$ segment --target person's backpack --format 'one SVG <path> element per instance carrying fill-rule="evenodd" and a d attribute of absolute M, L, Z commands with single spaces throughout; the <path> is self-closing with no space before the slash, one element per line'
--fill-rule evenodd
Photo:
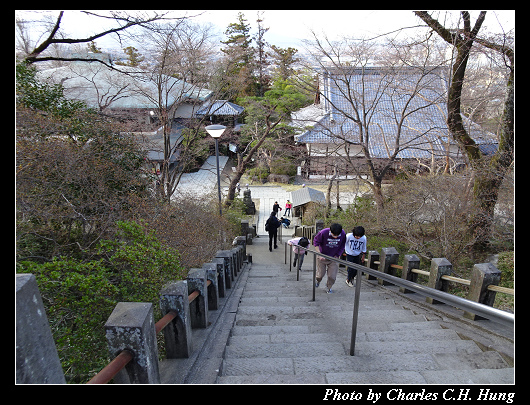
<path fill-rule="evenodd" d="M 265 224 L 265 231 L 268 232 L 269 230 L 269 219 L 271 218 L 267 219 L 266 223 Z"/>

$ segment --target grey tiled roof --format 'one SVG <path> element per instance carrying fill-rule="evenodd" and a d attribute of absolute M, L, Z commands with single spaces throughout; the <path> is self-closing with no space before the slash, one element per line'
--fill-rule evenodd
<path fill-rule="evenodd" d="M 291 198 L 293 207 L 296 207 L 311 202 L 311 201 L 320 203 L 325 204 L 326 200 L 325 196 L 323 192 L 309 187 L 303 187 L 303 188 L 296 190 L 291 193 Z"/>
<path fill-rule="evenodd" d="M 204 104 L 196 113 L 196 115 L 228 115 L 232 116 L 241 114 L 244 110 L 244 108 L 236 104 L 229 102 L 226 100 L 215 100 L 213 103 L 209 101 Z"/>
<path fill-rule="evenodd" d="M 331 76 L 329 72 L 324 75 L 323 93 L 327 94 L 327 98 L 324 102 L 325 115 L 314 122 L 307 122 L 312 128 L 297 136 L 296 140 L 301 143 L 360 143 L 366 139 L 366 127 L 368 127 L 369 149 L 372 157 L 387 158 L 392 155 L 396 146 L 396 140 L 399 134 L 400 148 L 396 158 L 429 158 L 433 155 L 444 156 L 448 142 L 453 143 L 446 122 L 445 83 L 442 70 L 435 70 L 422 78 L 413 68 L 402 73 L 389 75 L 381 74 L 380 68 L 373 68 L 363 74 L 358 70 L 352 70 L 351 75 Z M 466 128 L 477 143 L 490 145 L 484 150 L 490 151 L 496 149 L 496 135 L 481 130 L 478 125 L 463 117 Z M 360 129 L 355 120 L 364 120 L 369 124 Z M 401 131 L 398 135 L 398 123 L 403 120 Z M 417 89 L 415 97 L 409 96 L 415 93 L 413 89 Z"/>

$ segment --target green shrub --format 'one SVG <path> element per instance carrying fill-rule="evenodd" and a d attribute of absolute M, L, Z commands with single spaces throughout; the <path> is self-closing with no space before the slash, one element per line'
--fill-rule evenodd
<path fill-rule="evenodd" d="M 171 281 L 183 279 L 186 275 L 184 270 L 180 265 L 180 256 L 176 250 L 165 246 L 156 238 L 154 231 L 147 230 L 142 221 L 138 223 L 131 221 L 117 221 L 118 231 L 115 239 L 102 241 L 100 245 L 100 252 L 106 259 L 108 266 L 112 269 L 122 297 L 128 298 L 124 301 L 153 302 L 158 308 L 158 294 L 163 285 Z"/>
<path fill-rule="evenodd" d="M 159 291 L 168 282 L 183 279 L 186 275 L 184 270 L 180 265 L 180 255 L 176 250 L 166 247 L 154 236 L 154 232 L 147 230 L 142 222 L 118 221 L 116 239 L 101 241 L 99 248 L 100 259 L 82 263 L 79 259 L 61 257 L 43 264 L 27 261 L 18 262 L 17 273 L 33 273 L 37 280 L 66 378 L 68 382 L 79 383 L 86 382 L 108 363 L 108 350 L 103 326 L 117 302 L 152 302 L 155 308 L 155 319 L 159 319 L 161 315 L 159 309 Z"/>
<path fill-rule="evenodd" d="M 507 288 L 514 288 L 514 279 L 515 275 L 514 262 L 514 251 L 507 251 L 499 253 L 498 259 L 498 263 L 497 267 L 501 272 L 501 278 L 500 285 Z"/>
<path fill-rule="evenodd" d="M 85 382 L 107 364 L 108 358 L 107 347 L 103 325 L 119 300 L 119 288 L 112 281 L 113 275 L 111 271 L 103 265 L 101 260 L 82 263 L 74 259 L 58 258 L 50 262 L 41 264 L 27 261 L 20 262 L 17 269 L 18 273 L 32 273 L 36 277 L 58 352 L 67 381 L 75 383 Z"/>

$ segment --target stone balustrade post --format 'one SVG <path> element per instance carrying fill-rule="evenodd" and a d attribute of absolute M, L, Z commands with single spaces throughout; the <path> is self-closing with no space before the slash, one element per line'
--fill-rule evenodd
<path fill-rule="evenodd" d="M 246 238 L 246 236 L 249 232 L 249 228 L 250 228 L 248 220 L 241 220 L 241 230 L 240 235 L 244 235 Z"/>
<path fill-rule="evenodd" d="M 34 274 L 17 274 L 15 290 L 16 306 L 16 384 L 62 384 L 66 382 L 43 304 Z"/>
<path fill-rule="evenodd" d="M 211 281 L 211 285 L 207 286 L 208 304 L 208 310 L 217 310 L 219 305 L 218 275 L 217 272 L 217 265 L 211 264 L 206 264 L 202 266 L 206 273 L 207 280 Z"/>
<path fill-rule="evenodd" d="M 232 284 L 232 280 L 233 280 L 231 267 L 232 265 L 231 255 L 228 253 L 230 252 L 225 250 L 221 250 L 216 252 L 215 258 L 217 258 L 222 259 L 224 263 L 225 281 L 225 285 L 226 289 L 230 289 Z"/>
<path fill-rule="evenodd" d="M 238 236 L 237 238 L 236 236 L 236 241 L 237 245 L 242 247 L 241 256 L 242 262 L 247 260 L 246 259 L 247 251 L 246 252 L 247 238 L 244 236 Z"/>
<path fill-rule="evenodd" d="M 315 235 L 323 229 L 324 229 L 324 221 L 319 219 L 315 221 Z"/>
<path fill-rule="evenodd" d="M 367 267 L 372 269 L 377 270 L 379 269 L 379 265 L 373 262 L 378 261 L 379 261 L 380 257 L 379 253 L 375 250 L 371 250 L 367 252 L 367 256 L 365 264 Z M 367 273 L 366 276 L 366 280 L 373 280 L 377 279 L 376 277 L 371 275 Z"/>
<path fill-rule="evenodd" d="M 427 286 L 432 288 L 446 292 L 448 291 L 448 281 L 440 279 L 444 275 L 451 275 L 452 269 L 452 264 L 445 258 L 433 258 L 431 261 L 431 266 L 429 278 Z M 426 297 L 426 302 L 432 304 L 441 304 L 442 302 L 430 297 Z"/>
<path fill-rule="evenodd" d="M 471 282 L 468 294 L 466 298 L 470 300 L 490 306 L 493 306 L 496 295 L 496 291 L 490 291 L 487 289 L 489 285 L 498 285 L 500 281 L 501 273 L 492 263 L 481 263 L 474 265 L 471 276 Z M 464 311 L 464 317 L 474 320 L 482 320 L 487 318 L 485 318 L 470 312 Z"/>
<path fill-rule="evenodd" d="M 226 296 L 226 285 L 224 265 L 224 259 L 220 258 L 215 258 L 211 260 L 211 264 L 215 265 L 217 270 L 218 278 L 218 285 L 219 297 L 222 297 L 221 298 Z"/>
<path fill-rule="evenodd" d="M 120 352 L 126 349 L 133 352 L 133 358 L 114 378 L 115 383 L 140 384 L 156 384 L 160 383 L 158 360 L 158 353 L 152 303 L 128 302 L 119 302 L 116 306 L 105 324 L 105 330 L 111 358 L 115 358 Z"/>
<path fill-rule="evenodd" d="M 388 274 L 395 276 L 397 270 L 389 266 L 392 264 L 397 264 L 399 256 L 399 252 L 393 247 L 383 248 L 380 255 L 380 260 L 379 271 Z M 382 279 L 378 279 L 378 284 L 383 285 L 389 285 L 393 283 L 391 283 Z"/>
<path fill-rule="evenodd" d="M 206 269 L 193 268 L 189 270 L 187 278 L 188 290 L 188 294 L 191 294 L 194 290 L 199 290 L 199 296 L 190 303 L 190 315 L 192 328 L 207 328 L 208 324 L 208 298 Z"/>
<path fill-rule="evenodd" d="M 178 358 L 187 358 L 191 355 L 192 349 L 192 336 L 190 314 L 188 295 L 188 286 L 186 280 L 180 280 L 167 286 L 161 290 L 160 297 L 160 306 L 161 310 L 164 315 L 171 311 L 175 311 L 177 315 L 174 320 L 163 329 L 166 345 L 166 350 L 167 358 L 171 359 Z"/>
<path fill-rule="evenodd" d="M 404 255 L 403 267 L 402 272 L 402 279 L 403 279 L 417 283 L 417 278 L 418 274 L 410 270 L 419 268 L 420 260 L 417 255 L 413 254 L 409 255 Z M 399 291 L 403 293 L 411 293 L 412 291 L 407 289 L 404 287 L 400 287 Z"/>

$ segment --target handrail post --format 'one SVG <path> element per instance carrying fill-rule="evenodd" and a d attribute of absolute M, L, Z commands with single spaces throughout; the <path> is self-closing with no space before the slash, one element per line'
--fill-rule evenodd
<path fill-rule="evenodd" d="M 66 382 L 42 300 L 34 274 L 17 274 L 15 291 L 16 309 L 16 383 L 23 384 L 62 384 Z"/>
<path fill-rule="evenodd" d="M 208 324 L 208 306 L 207 281 L 206 270 L 204 269 L 193 268 L 189 270 L 187 278 L 188 286 L 188 294 L 191 294 L 195 290 L 199 291 L 199 295 L 190 305 L 190 315 L 192 328 L 207 328 Z"/>
<path fill-rule="evenodd" d="M 427 286 L 434 289 L 444 291 L 442 292 L 447 292 L 448 286 L 448 282 L 440 278 L 444 275 L 450 275 L 452 271 L 452 264 L 445 258 L 433 258 L 431 261 L 431 266 L 429 280 Z M 432 304 L 441 304 L 442 302 L 431 297 L 427 297 L 425 302 Z"/>
<path fill-rule="evenodd" d="M 417 282 L 418 274 L 410 271 L 415 268 L 419 268 L 420 260 L 417 255 L 413 254 L 405 254 L 404 257 L 402 273 L 402 279 L 408 280 L 412 282 Z M 404 287 L 400 287 L 399 290 L 402 293 L 411 293 L 412 291 L 407 289 Z"/>
<path fill-rule="evenodd" d="M 395 269 L 389 266 L 392 264 L 397 264 L 399 253 L 393 246 L 388 248 L 382 248 L 381 250 L 379 270 L 381 272 L 395 276 Z M 378 284 L 383 286 L 391 284 L 391 283 L 380 278 L 378 280 Z"/>
<path fill-rule="evenodd" d="M 301 266 L 301 261 L 302 261 L 301 257 L 302 257 L 300 253 L 298 253 L 296 269 L 297 275 L 297 281 L 299 281 L 299 274 Z M 300 251 L 299 248 L 298 251 Z M 292 252 L 292 249 L 291 250 Z M 305 252 L 304 253 L 305 255 Z"/>
<path fill-rule="evenodd" d="M 353 310 L 352 329 L 351 334 L 350 351 L 350 355 L 354 357 L 356 338 L 357 326 L 359 306 L 360 292 L 361 288 L 362 272 L 358 270 L 359 274 L 355 281 L 356 283 L 355 289 L 354 306 Z"/>
<path fill-rule="evenodd" d="M 116 357 L 120 352 L 126 349 L 131 351 L 135 357 L 114 377 L 115 383 L 149 384 L 156 384 L 160 383 L 158 359 L 158 352 L 152 303 L 126 302 L 119 302 L 116 306 L 105 324 L 105 330 L 110 352 L 112 358 Z"/>
<path fill-rule="evenodd" d="M 378 270 L 378 265 L 373 262 L 378 261 L 379 261 L 380 256 L 378 252 L 374 250 L 369 250 L 368 253 L 367 259 L 365 262 L 365 266 L 372 269 L 377 270 Z M 366 275 L 366 279 L 369 280 L 374 280 L 378 278 L 376 277 L 371 274 L 367 272 Z"/>
<path fill-rule="evenodd" d="M 467 298 L 468 299 L 485 305 L 492 306 L 495 300 L 496 295 L 496 291 L 490 291 L 486 288 L 490 285 L 498 285 L 500 281 L 501 273 L 492 263 L 481 263 L 474 265 L 471 276 L 471 282 Z M 468 311 L 464 311 L 464 317 L 473 320 L 480 320 L 487 319 L 478 315 Z"/>
<path fill-rule="evenodd" d="M 181 358 L 188 358 L 191 354 L 192 350 L 191 335 L 192 334 L 190 316 L 188 296 L 188 286 L 186 280 L 181 280 L 170 284 L 161 290 L 160 295 L 160 307 L 163 314 L 167 313 L 170 311 L 174 311 L 178 314 L 173 321 L 167 326 L 163 330 L 166 346 L 166 355 L 168 359 Z"/>
<path fill-rule="evenodd" d="M 316 285 L 315 287 L 316 279 L 316 265 L 317 255 L 315 254 L 313 254 L 313 277 L 312 296 L 312 301 L 315 301 L 316 291 Z"/>

